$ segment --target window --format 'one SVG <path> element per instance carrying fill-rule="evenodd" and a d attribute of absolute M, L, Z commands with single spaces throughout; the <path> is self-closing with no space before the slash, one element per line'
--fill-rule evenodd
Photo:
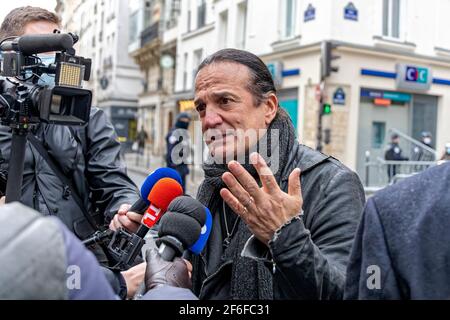
<path fill-rule="evenodd" d="M 203 27 L 206 23 L 206 1 L 204 0 L 199 0 L 200 3 L 197 8 L 197 28 L 199 28 Z"/>
<path fill-rule="evenodd" d="M 382 148 L 385 138 L 385 122 L 372 122 L 372 148 L 377 149 Z"/>
<path fill-rule="evenodd" d="M 191 30 L 191 15 L 192 17 L 191 6 L 190 1 L 188 1 L 187 4 L 188 8 L 187 15 L 187 32 L 190 32 Z"/>
<path fill-rule="evenodd" d="M 183 90 L 186 91 L 187 89 L 187 70 L 188 56 L 188 52 L 184 53 L 184 57 L 183 72 Z"/>
<path fill-rule="evenodd" d="M 173 0 L 174 1 L 168 1 L 165 6 L 164 9 L 164 19 L 166 27 L 166 29 L 170 29 L 176 26 L 177 21 L 178 9 L 176 8 L 177 4 L 176 5 L 177 1 Z"/>
<path fill-rule="evenodd" d="M 152 25 L 152 5 L 150 1 L 146 1 L 145 3 L 144 14 L 144 29 Z"/>
<path fill-rule="evenodd" d="M 283 33 L 283 37 L 285 38 L 289 38 L 294 37 L 295 33 L 296 4 L 297 0 L 284 0 L 284 8 L 283 12 L 284 18 Z"/>
<path fill-rule="evenodd" d="M 138 40 L 138 15 L 139 11 L 135 11 L 130 17 L 129 28 L 129 42 L 130 44 L 133 43 Z"/>
<path fill-rule="evenodd" d="M 400 38 L 400 0 L 383 0 L 383 36 L 395 38 Z"/>
<path fill-rule="evenodd" d="M 240 49 L 244 49 L 245 47 L 246 34 L 247 12 L 247 1 L 244 1 L 238 5 L 238 13 L 237 26 L 237 30 L 236 35 L 237 33 L 236 42 L 236 47 Z"/>
<path fill-rule="evenodd" d="M 220 13 L 219 18 L 219 48 L 223 48 L 227 47 L 228 24 L 228 11 L 225 11 Z"/>
<path fill-rule="evenodd" d="M 192 70 L 193 78 L 192 76 L 193 88 L 197 71 L 198 67 L 202 61 L 203 53 L 203 49 L 197 49 L 199 50 L 195 50 L 193 54 L 193 72 Z"/>

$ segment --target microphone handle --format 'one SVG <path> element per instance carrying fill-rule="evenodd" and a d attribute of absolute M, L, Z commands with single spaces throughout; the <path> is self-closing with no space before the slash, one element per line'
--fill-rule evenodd
<path fill-rule="evenodd" d="M 146 226 L 142 224 L 141 224 L 138 229 L 136 233 L 136 235 L 140 237 L 140 238 L 144 238 L 149 230 L 150 229 Z"/>
<path fill-rule="evenodd" d="M 177 252 L 174 248 L 169 245 L 164 244 L 166 243 L 161 243 L 158 251 L 162 259 L 163 259 L 166 261 L 173 261 L 175 258 L 177 254 Z"/>
<path fill-rule="evenodd" d="M 147 209 L 149 205 L 149 203 L 148 201 L 141 198 L 139 198 L 130 208 L 128 211 L 137 213 L 142 215 Z"/>

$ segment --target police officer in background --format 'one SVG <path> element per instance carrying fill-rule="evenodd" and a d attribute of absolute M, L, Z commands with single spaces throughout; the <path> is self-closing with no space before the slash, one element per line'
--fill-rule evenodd
<path fill-rule="evenodd" d="M 173 168 L 179 173 L 182 178 L 183 186 L 184 191 L 185 189 L 186 181 L 186 177 L 189 173 L 189 170 L 186 159 L 189 157 L 189 154 L 185 154 L 185 152 L 190 150 L 189 134 L 187 130 L 189 126 L 191 119 L 190 114 L 186 112 L 182 112 L 177 116 L 175 125 L 172 127 L 166 136 L 167 150 L 166 157 L 166 161 L 167 167 Z"/>
<path fill-rule="evenodd" d="M 405 161 L 410 160 L 406 157 L 402 157 L 402 150 L 399 145 L 399 138 L 398 134 L 393 134 L 391 137 L 391 142 L 388 146 L 388 148 L 386 152 L 385 153 L 385 160 L 390 161 Z M 389 165 L 387 166 L 388 174 L 389 182 L 390 182 L 392 178 L 396 175 L 398 167 L 398 165 Z"/>
<path fill-rule="evenodd" d="M 417 161 L 433 161 L 436 159 L 435 158 L 434 154 L 430 152 L 419 146 L 415 146 L 413 150 L 412 159 L 412 160 Z M 423 131 L 421 134 L 421 142 L 428 147 L 433 149 L 432 142 L 432 137 L 431 133 L 427 131 Z"/>

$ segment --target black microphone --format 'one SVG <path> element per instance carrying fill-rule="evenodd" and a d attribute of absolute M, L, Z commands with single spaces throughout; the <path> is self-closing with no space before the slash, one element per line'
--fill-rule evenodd
<path fill-rule="evenodd" d="M 72 48 L 73 44 L 73 38 L 68 34 L 59 34 L 53 33 L 51 34 L 47 34 L 25 35 L 14 40 L 10 42 L 8 41 L 1 45 L 1 50 L 10 50 L 19 51 L 26 55 L 30 55 L 39 53 L 66 50 Z"/>
<path fill-rule="evenodd" d="M 159 248 L 158 251 L 162 258 L 167 261 L 173 261 L 175 257 L 181 257 L 184 251 L 189 248 L 197 242 L 201 235 L 207 219 L 207 214 L 203 205 L 198 201 L 188 196 L 180 196 L 173 200 L 168 207 L 168 212 L 161 218 L 158 233 L 159 239 L 155 240 Z"/>

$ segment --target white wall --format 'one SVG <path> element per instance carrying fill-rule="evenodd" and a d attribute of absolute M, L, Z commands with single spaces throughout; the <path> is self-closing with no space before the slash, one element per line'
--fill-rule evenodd
<path fill-rule="evenodd" d="M 82 1 L 75 9 L 73 13 L 73 25 L 77 26 L 78 30 L 71 30 L 79 33 L 82 27 L 83 31 L 80 38 L 76 54 L 93 59 L 91 75 L 91 80 L 86 87 L 94 91 L 94 97 L 93 104 L 98 105 L 103 101 L 114 99 L 128 99 L 135 100 L 142 87 L 138 68 L 128 54 L 127 46 L 123 44 L 128 44 L 128 22 L 129 18 L 127 1 L 117 0 L 104 1 L 98 0 Z M 102 76 L 106 76 L 109 81 L 109 85 L 105 91 L 100 87 L 99 80 Z M 105 58 L 112 57 L 112 66 L 108 68 L 103 67 Z M 103 33 L 101 43 L 99 40 L 99 32 Z M 92 44 L 92 40 L 95 36 L 95 48 Z M 94 6 L 97 6 L 97 12 L 94 14 Z M 103 24 L 101 20 L 102 11 L 104 17 Z"/>
<path fill-rule="evenodd" d="M 209 25 L 214 22 L 215 8 L 211 0 L 207 0 L 206 26 L 198 30 L 196 29 L 197 23 L 197 0 L 185 0 L 181 2 L 181 14 L 179 18 L 178 31 L 176 67 L 175 92 L 179 92 L 191 90 L 193 89 L 193 71 L 197 66 L 193 66 L 193 54 L 195 50 L 203 49 L 203 58 L 215 51 L 213 43 L 214 35 L 214 26 L 210 27 Z M 184 67 L 185 61 L 184 62 L 185 53 L 188 53 L 187 70 L 187 85 L 185 89 L 183 86 L 183 76 L 185 69 Z M 191 31 L 187 32 L 187 20 L 188 5 L 191 9 Z"/>

